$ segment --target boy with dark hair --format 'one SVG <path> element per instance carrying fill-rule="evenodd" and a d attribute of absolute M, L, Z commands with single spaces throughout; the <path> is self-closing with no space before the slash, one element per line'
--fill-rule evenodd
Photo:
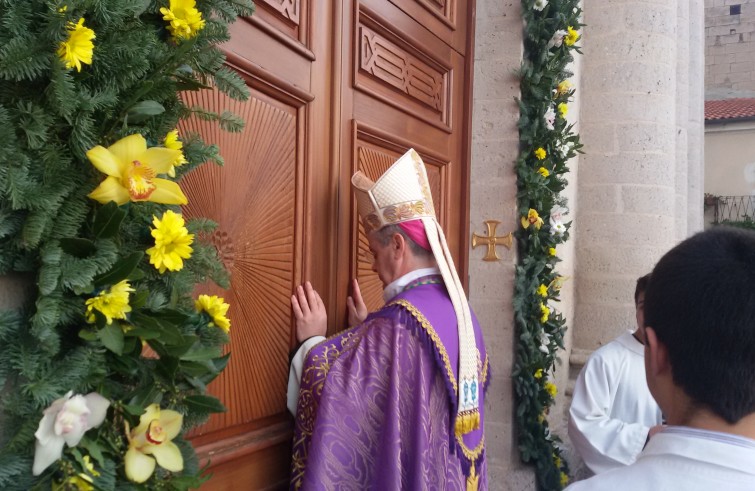
<path fill-rule="evenodd" d="M 568 432 L 571 442 L 592 474 L 598 474 L 633 463 L 652 434 L 661 429 L 662 416 L 659 408 L 649 391 L 645 380 L 644 351 L 643 309 L 646 286 L 650 275 L 645 275 L 637 280 L 634 296 L 635 301 L 637 329 L 633 332 L 628 331 L 595 351 L 590 357 L 581 371 L 575 385 L 569 416 Z"/>
<path fill-rule="evenodd" d="M 645 297 L 646 341 L 645 352 L 646 374 L 650 390 L 662 409 L 670 426 L 651 439 L 634 464 L 569 486 L 569 491 L 602 490 L 702 490 L 755 491 L 755 232 L 720 227 L 698 234 L 678 245 L 663 257 L 653 271 Z"/>

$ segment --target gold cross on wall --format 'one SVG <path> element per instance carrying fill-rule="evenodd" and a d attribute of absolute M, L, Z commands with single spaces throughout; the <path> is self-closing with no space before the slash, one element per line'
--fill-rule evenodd
<path fill-rule="evenodd" d="M 501 259 L 497 254 L 496 245 L 502 245 L 511 250 L 513 240 L 511 232 L 504 236 L 499 237 L 495 235 L 497 226 L 502 222 L 495 220 L 486 220 L 484 222 L 487 228 L 487 236 L 481 236 L 474 233 L 472 237 L 472 247 L 473 249 L 480 245 L 487 245 L 487 252 L 483 259 L 485 261 L 497 261 Z"/>

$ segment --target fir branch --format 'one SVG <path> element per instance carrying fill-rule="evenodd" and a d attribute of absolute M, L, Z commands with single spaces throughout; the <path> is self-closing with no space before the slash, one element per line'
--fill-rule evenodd
<path fill-rule="evenodd" d="M 244 101 L 248 100 L 249 96 L 250 96 L 248 87 L 245 82 L 238 74 L 238 73 L 225 66 L 223 66 L 215 72 L 214 77 L 215 83 L 219 90 L 223 92 L 233 99 Z"/>

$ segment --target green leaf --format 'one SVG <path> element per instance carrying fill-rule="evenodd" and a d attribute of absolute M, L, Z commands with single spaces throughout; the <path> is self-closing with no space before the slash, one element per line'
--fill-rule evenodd
<path fill-rule="evenodd" d="M 139 251 L 140 252 L 135 252 L 117 262 L 110 271 L 98 276 L 94 280 L 94 285 L 97 287 L 101 287 L 105 285 L 113 285 L 129 277 L 129 276 L 138 265 L 144 254 L 143 252 Z"/>
<path fill-rule="evenodd" d="M 180 360 L 191 361 L 199 361 L 208 360 L 220 357 L 221 353 L 221 349 L 218 347 L 210 347 L 198 345 L 191 348 L 184 354 L 180 356 Z"/>
<path fill-rule="evenodd" d="M 82 339 L 83 339 L 87 341 L 94 341 L 98 338 L 97 333 L 87 328 L 86 328 L 79 330 L 78 336 Z"/>
<path fill-rule="evenodd" d="M 137 103 L 128 110 L 126 116 L 126 120 L 131 123 L 140 123 L 152 117 L 163 113 L 165 110 L 164 106 L 153 100 L 146 100 Z"/>
<path fill-rule="evenodd" d="M 96 440 L 93 440 L 85 436 L 79 443 L 79 447 L 80 446 L 87 450 L 88 454 L 94 459 L 99 466 L 104 466 L 104 457 L 102 453 L 102 448 Z"/>
<path fill-rule="evenodd" d="M 124 344 L 124 338 L 122 329 L 117 324 L 109 324 L 97 332 L 97 336 L 106 348 L 118 355 L 122 355 Z"/>
<path fill-rule="evenodd" d="M 97 250 L 94 242 L 90 240 L 81 238 L 64 238 L 59 241 L 62 250 L 68 254 L 78 258 L 85 258 L 90 256 Z"/>
<path fill-rule="evenodd" d="M 202 395 L 192 395 L 187 397 L 183 400 L 187 407 L 204 412 L 218 413 L 227 411 L 226 407 L 215 397 Z"/>
<path fill-rule="evenodd" d="M 111 201 L 99 209 L 95 217 L 93 228 L 94 233 L 96 238 L 111 238 L 117 234 L 123 221 L 127 214 L 126 210 L 122 209 L 115 202 Z"/>

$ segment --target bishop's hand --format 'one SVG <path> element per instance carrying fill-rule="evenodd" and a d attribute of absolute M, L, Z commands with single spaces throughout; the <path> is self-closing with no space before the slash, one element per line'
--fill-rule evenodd
<path fill-rule="evenodd" d="M 368 314 L 368 310 L 362 296 L 357 279 L 356 278 L 352 280 L 352 285 L 353 295 L 347 297 L 348 319 L 349 327 L 352 327 L 362 323 L 366 318 Z"/>
<path fill-rule="evenodd" d="M 292 307 L 296 321 L 296 341 L 300 343 L 313 336 L 325 336 L 327 329 L 327 315 L 324 304 L 320 296 L 313 288 L 310 282 L 306 282 L 304 286 L 298 286 L 294 294 L 291 298 Z"/>

